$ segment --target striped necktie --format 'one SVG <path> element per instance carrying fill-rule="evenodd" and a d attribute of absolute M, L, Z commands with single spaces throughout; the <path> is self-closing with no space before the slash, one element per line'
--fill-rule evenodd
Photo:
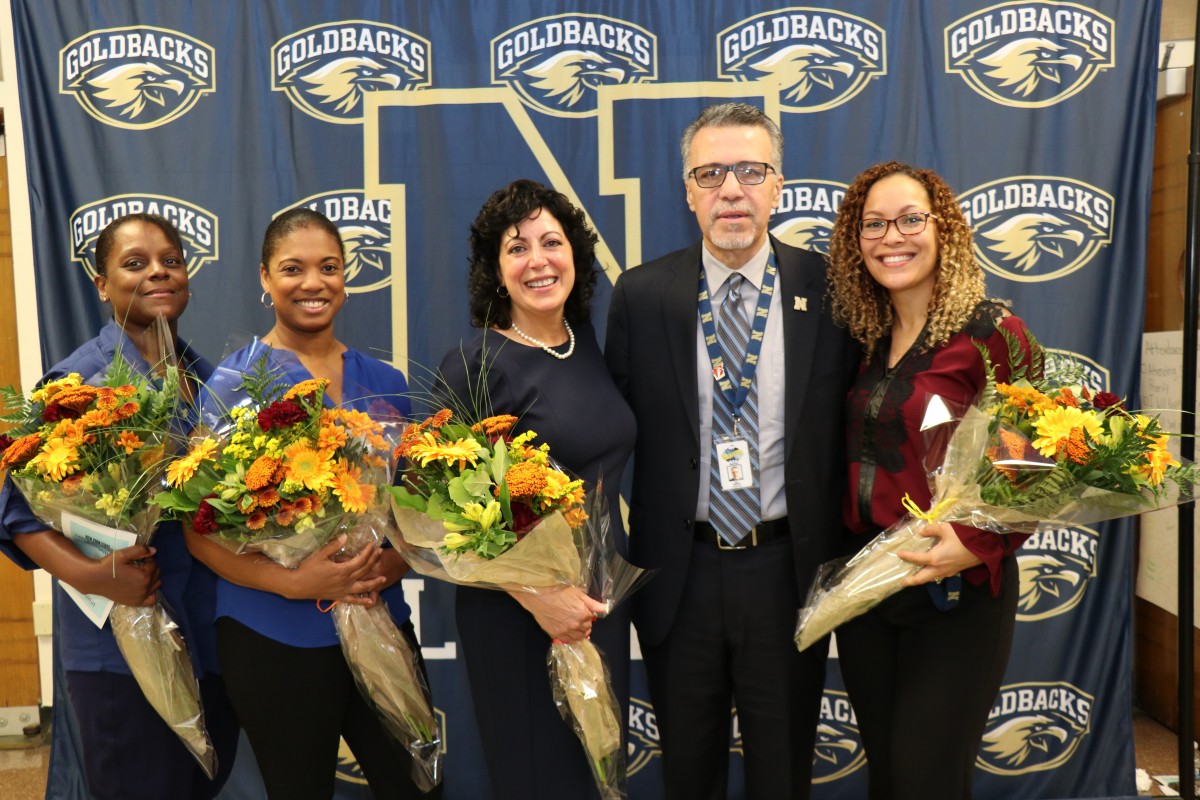
<path fill-rule="evenodd" d="M 709 523 L 728 544 L 737 545 L 760 520 L 758 434 L 757 381 L 753 381 L 742 407 L 738 435 L 734 435 L 732 403 L 714 382 L 712 410 L 712 429 L 714 437 L 724 435 L 747 440 L 754 483 L 751 488 L 724 491 L 721 485 L 717 448 L 712 448 L 710 475 Z M 750 285 L 743 276 L 735 272 L 726 281 L 728 291 L 722 304 L 717 337 L 727 374 L 736 391 L 749 342 L 751 326 L 742 298 L 742 290 Z"/>

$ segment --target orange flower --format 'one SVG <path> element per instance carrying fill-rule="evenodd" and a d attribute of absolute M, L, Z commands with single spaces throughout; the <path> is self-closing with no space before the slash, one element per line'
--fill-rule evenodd
<path fill-rule="evenodd" d="M 63 480 L 61 484 L 61 491 L 64 496 L 74 496 L 81 490 L 83 479 L 86 476 L 80 472 Z"/>
<path fill-rule="evenodd" d="M 546 467 L 531 461 L 525 461 L 513 465 L 505 475 L 504 479 L 508 486 L 510 499 L 524 498 L 534 498 L 547 486 Z"/>
<path fill-rule="evenodd" d="M 439 429 L 445 425 L 452 418 L 453 414 L 451 410 L 444 408 L 436 413 L 432 418 L 430 424 L 432 428 Z"/>
<path fill-rule="evenodd" d="M 132 431 L 123 431 L 117 438 L 117 445 L 124 448 L 127 455 L 131 454 L 136 450 L 143 446 L 144 442 Z"/>
<path fill-rule="evenodd" d="M 332 424 L 323 426 L 319 429 L 317 446 L 320 451 L 327 453 L 331 453 L 344 446 L 348 440 L 346 429 L 340 425 Z"/>
<path fill-rule="evenodd" d="M 54 403 L 58 405 L 72 410 L 81 414 L 97 396 L 98 390 L 92 386 L 82 385 L 61 391 L 54 399 Z"/>
<path fill-rule="evenodd" d="M 1077 408 L 1079 407 L 1079 402 L 1070 388 L 1062 387 L 1055 396 L 1055 401 L 1059 406 Z"/>
<path fill-rule="evenodd" d="M 563 513 L 564 519 L 570 528 L 578 528 L 583 522 L 589 518 L 585 511 L 580 507 L 575 507 Z"/>
<path fill-rule="evenodd" d="M 267 519 L 267 513 L 261 509 L 257 509 L 251 514 L 246 521 L 247 528 L 251 530 L 260 530 L 265 526 Z"/>
<path fill-rule="evenodd" d="M 41 438 L 36 434 L 29 434 L 14 441 L 5 451 L 0 461 L 0 468 L 6 469 L 23 465 L 36 454 L 41 445 Z"/>
<path fill-rule="evenodd" d="M 96 407 L 101 410 L 110 411 L 116 408 L 119 404 L 119 400 L 115 390 L 108 387 L 100 387 L 96 402 Z"/>
<path fill-rule="evenodd" d="M 124 399 L 132 397 L 137 394 L 137 390 L 134 386 L 126 384 L 116 388 L 114 391 L 117 396 Z"/>
<path fill-rule="evenodd" d="M 256 496 L 252 492 L 239 497 L 236 502 L 236 506 L 239 512 L 244 514 L 248 514 L 252 512 L 257 508 L 258 504 Z"/>
<path fill-rule="evenodd" d="M 1063 447 L 1067 458 L 1077 464 L 1086 464 L 1090 457 L 1093 449 L 1087 444 L 1085 434 L 1083 428 L 1073 428 Z"/>
<path fill-rule="evenodd" d="M 344 460 L 340 460 L 336 471 L 333 492 L 347 512 L 354 513 L 361 513 L 367 510 L 375 494 L 375 485 L 360 483 L 361 471 L 358 467 L 349 464 Z"/>
<path fill-rule="evenodd" d="M 244 483 L 249 491 L 256 491 L 271 486 L 278 482 L 274 478 L 282 463 L 280 459 L 264 455 L 257 458 L 247 470 Z"/>
<path fill-rule="evenodd" d="M 111 426 L 116 420 L 112 412 L 98 408 L 85 412 L 77 421 L 81 431 L 86 429 Z"/>
<path fill-rule="evenodd" d="M 329 383 L 328 379 L 309 379 L 299 382 L 286 392 L 283 397 L 284 400 L 290 400 L 294 398 L 305 398 L 315 394 L 319 391 L 323 390 Z"/>
<path fill-rule="evenodd" d="M 140 409 L 140 405 L 134 401 L 126 401 L 113 412 L 117 419 L 125 419 L 130 417 L 137 413 Z"/>
<path fill-rule="evenodd" d="M 283 453 L 286 479 L 302 484 L 312 492 L 328 487 L 333 482 L 333 475 L 330 463 L 316 449 L 312 448 L 307 440 L 300 440 L 287 447 Z"/>
<path fill-rule="evenodd" d="M 286 527 L 291 525 L 294 521 L 296 512 L 291 503 L 285 502 L 280 505 L 275 517 L 275 521 L 280 525 Z"/>
<path fill-rule="evenodd" d="M 266 508 L 272 507 L 280 503 L 282 499 L 275 486 L 269 486 L 255 493 L 259 508 Z"/>
<path fill-rule="evenodd" d="M 502 436 L 510 432 L 518 420 L 517 417 L 510 415 L 498 415 L 485 418 L 478 423 L 472 426 L 472 432 L 481 433 L 491 437 Z"/>

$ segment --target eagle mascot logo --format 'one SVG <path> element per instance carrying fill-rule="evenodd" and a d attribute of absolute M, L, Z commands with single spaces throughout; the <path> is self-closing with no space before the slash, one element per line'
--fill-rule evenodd
<path fill-rule="evenodd" d="M 300 76 L 300 80 L 307 85 L 304 91 L 315 99 L 315 105 L 329 107 L 332 113 L 344 117 L 357 110 L 365 92 L 398 89 L 404 80 L 398 69 L 391 69 L 386 65 L 372 58 L 356 56 L 336 59 Z"/>
<path fill-rule="evenodd" d="M 345 249 L 345 280 L 347 284 L 356 283 L 374 283 L 388 274 L 389 258 L 390 234 L 371 224 L 352 224 L 339 226 Z"/>
<path fill-rule="evenodd" d="M 857 729 L 852 726 L 828 720 L 822 720 L 818 724 L 814 749 L 813 772 L 813 784 L 828 783 L 839 779 L 859 769 L 865 763 L 866 757 Z"/>
<path fill-rule="evenodd" d="M 795 105 L 803 105 L 814 91 L 822 89 L 828 94 L 839 94 L 846 89 L 855 72 L 855 64 L 848 58 L 843 58 L 825 46 L 813 44 L 802 44 L 787 47 L 751 64 L 753 69 L 779 84 L 783 100 Z"/>
<path fill-rule="evenodd" d="M 391 286 L 393 271 L 391 205 L 387 199 L 368 199 L 360 188 L 329 191 L 307 197 L 278 213 L 303 206 L 321 212 L 337 225 L 344 247 L 344 278 L 347 292 L 351 294 L 368 293 Z"/>
<path fill-rule="evenodd" d="M 184 81 L 169 77 L 173 72 L 153 63 L 144 62 L 119 65 L 85 82 L 94 90 L 94 97 L 105 105 L 107 109 L 120 116 L 136 120 L 150 104 L 164 110 L 169 102 L 182 95 L 186 88 Z"/>
<path fill-rule="evenodd" d="M 999 105 L 1031 108 L 1048 106 L 1061 102 L 1085 89 L 1100 72 L 1114 67 L 1113 20 L 1076 3 L 1044 2 L 1010 2 L 987 8 L 956 21 L 945 29 L 945 72 L 959 74 L 973 90 Z"/>
<path fill-rule="evenodd" d="M 778 224 L 772 229 L 772 233 L 781 241 L 792 246 L 828 254 L 833 224 L 833 219 L 819 216 L 800 216 L 790 218 Z"/>
<path fill-rule="evenodd" d="M 316 119 L 339 124 L 358 124 L 362 122 L 366 95 L 373 92 L 417 90 L 431 85 L 429 41 L 398 26 L 359 20 L 345 20 L 323 24 L 292 33 L 275 43 L 271 50 L 272 91 L 283 91 L 295 106 Z"/>
<path fill-rule="evenodd" d="M 524 104 L 544 114 L 567 118 L 584 118 L 596 116 L 598 109 L 597 90 L 603 87 L 655 81 L 657 77 L 657 37 L 644 28 L 616 18 L 592 14 L 571 13 L 551 17 L 532 19 L 508 30 L 491 40 L 492 83 L 513 87 Z"/>
<path fill-rule="evenodd" d="M 59 51 L 60 93 L 73 95 L 90 116 L 109 126 L 134 130 L 148 129 L 167 124 L 188 112 L 203 95 L 215 91 L 215 50 L 205 43 L 176 31 L 145 26 L 90 31 Z"/>
<path fill-rule="evenodd" d="M 739 81 L 760 81 L 779 87 L 781 109 L 791 112 L 808 113 L 822 111 L 841 105 L 856 96 L 873 78 L 886 74 L 886 30 L 867 19 L 826 8 L 804 8 L 795 7 L 761 13 L 737 22 L 717 34 L 718 74 L 721 79 Z"/>
<path fill-rule="evenodd" d="M 1097 531 L 1083 526 L 1042 529 L 1028 539 L 1017 555 L 1019 580 L 1018 620 L 1025 622 L 1038 621 L 1067 613 L 1081 602 L 1096 569 Z"/>
<path fill-rule="evenodd" d="M 976 760 L 976 766 L 989 773 L 1008 776 L 1056 769 L 1072 757 L 1090 730 L 1090 715 L 1096 698 L 1065 682 L 1027 682 L 1002 686 L 991 711 Z"/>
<path fill-rule="evenodd" d="M 1068 261 L 1075 256 L 1088 238 L 1087 234 L 1079 223 L 1048 212 L 1020 213 L 997 225 L 980 231 L 980 237 L 990 243 L 985 246 L 1013 270 L 1028 273 L 1036 267 L 1044 256 L 1050 256 L 1060 261 Z"/>
<path fill-rule="evenodd" d="M 575 107 L 590 93 L 594 93 L 599 86 L 621 83 L 627 73 L 626 69 L 613 65 L 612 61 L 593 51 L 569 50 L 552 55 L 524 71 L 530 82 L 530 87 L 540 92 L 547 104 L 552 103 L 567 109 Z"/>
<path fill-rule="evenodd" d="M 1008 768 L 1015 769 L 1031 766 L 1031 761 L 1047 762 L 1057 758 L 1070 738 L 1069 731 L 1050 717 L 1043 715 L 1027 715 L 1009 720 L 984 734 L 982 748 L 991 761 Z"/>

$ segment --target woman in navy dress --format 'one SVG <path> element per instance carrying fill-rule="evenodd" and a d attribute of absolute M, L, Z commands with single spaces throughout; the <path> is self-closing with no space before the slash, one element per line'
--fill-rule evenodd
<path fill-rule="evenodd" d="M 553 458 L 592 487 L 602 477 L 617 546 L 624 555 L 627 543 L 619 511 L 621 475 L 634 445 L 634 416 L 612 382 L 590 323 L 590 301 L 597 275 L 594 260 L 595 234 L 563 194 L 526 179 L 493 193 L 472 225 L 469 283 L 472 324 L 483 329 L 473 340 L 445 354 L 440 373 L 453 402 L 484 415 L 509 414 L 520 417 L 513 434 L 534 430 L 537 443 L 548 443 Z M 603 619 L 604 605 L 573 586 L 545 593 L 503 592 L 459 586 L 456 593 L 456 617 L 493 800 L 555 800 L 598 796 L 583 747 L 555 706 L 545 660 L 552 638 L 572 643 L 589 637 L 604 653 L 622 716 L 629 705 L 630 620 L 623 606 Z"/>
<path fill-rule="evenodd" d="M 87 789 L 95 800 L 158 800 L 165 797 L 199 800 L 214 797 L 230 773 L 239 732 L 219 675 L 212 620 L 215 586 L 214 574 L 190 557 L 178 522 L 161 523 L 150 547 L 134 544 L 95 562 L 83 554 L 67 538 L 38 520 L 8 477 L 0 497 L 0 551 L 25 569 L 43 568 L 56 578 L 54 596 L 58 638 L 70 705 L 78 724 Z M 208 380 L 213 367 L 177 337 L 178 320 L 189 303 L 188 277 L 180 234 L 169 221 L 157 215 L 133 214 L 114 219 L 101 233 L 96 243 L 96 285 L 100 301 L 111 305 L 113 318 L 98 334 L 45 373 L 39 384 L 77 372 L 87 384 L 102 380 L 117 353 L 140 374 L 151 379 L 161 358 L 154 329 L 158 316 L 165 319 L 174 339 L 185 396 L 194 397 L 196 382 Z M 128 606 L 151 606 L 159 589 L 186 639 L 200 685 L 206 725 L 217 754 L 218 772 L 214 781 L 208 780 L 191 754 L 145 699 L 118 648 L 109 621 L 98 629 L 63 589 L 60 580 L 85 593 L 98 594 Z"/>

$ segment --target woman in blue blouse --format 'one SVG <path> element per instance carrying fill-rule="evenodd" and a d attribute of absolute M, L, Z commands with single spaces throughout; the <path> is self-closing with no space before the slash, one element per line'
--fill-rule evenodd
<path fill-rule="evenodd" d="M 83 770 L 93 800 L 159 800 L 165 797 L 199 800 L 214 797 L 231 770 L 237 745 L 237 726 L 219 678 L 212 625 L 215 576 L 189 556 L 178 522 L 160 524 L 151 547 L 136 544 L 97 561 L 87 557 L 59 532 L 49 529 L 35 517 L 9 478 L 0 493 L 0 551 L 26 570 L 41 567 L 54 576 L 57 629 L 71 708 L 76 718 L 81 739 Z M 175 340 L 185 394 L 194 398 L 195 380 L 208 380 L 213 367 L 177 338 L 177 322 L 189 303 L 188 276 L 179 233 L 169 221 L 156 215 L 132 214 L 114 220 L 101 233 L 96 243 L 96 285 L 101 303 L 111 304 L 113 319 L 99 333 L 46 373 L 41 383 L 77 372 L 88 384 L 102 380 L 117 352 L 144 376 L 150 377 L 161 358 L 154 329 L 157 317 L 164 317 Z M 148 703 L 120 653 L 108 622 L 98 629 L 63 590 L 60 580 L 85 593 L 98 594 L 125 605 L 150 606 L 160 589 L 189 646 L 205 710 L 207 727 L 217 752 L 219 772 L 210 782 L 185 747 Z"/>
<path fill-rule="evenodd" d="M 217 572 L 217 634 L 219 655 L 231 700 L 254 751 L 269 795 L 273 800 L 326 800 L 333 795 L 340 737 L 347 741 L 377 798 L 423 797 L 409 777 L 409 755 L 389 735 L 357 688 L 339 646 L 332 618 L 318 609 L 318 599 L 372 605 L 383 599 L 398 624 L 420 654 L 399 580 L 408 567 L 393 548 L 371 546 L 347 561 L 332 560 L 343 542 L 338 538 L 291 570 L 258 553 L 237 554 L 189 530 L 186 537 L 193 554 Z M 326 401 L 379 416 L 381 411 L 397 418 L 409 415 L 406 379 L 398 370 L 345 346 L 334 337 L 333 320 L 346 301 L 343 244 L 337 227 L 319 212 L 300 207 L 278 215 L 265 232 L 260 268 L 263 304 L 275 308 L 276 324 L 265 336 L 226 358 L 207 387 L 217 402 L 201 401 L 207 419 L 213 406 L 227 410 L 246 398 L 239 388 L 242 374 L 252 371 L 263 357 L 282 385 L 290 385 L 309 378 L 327 378 Z"/>

